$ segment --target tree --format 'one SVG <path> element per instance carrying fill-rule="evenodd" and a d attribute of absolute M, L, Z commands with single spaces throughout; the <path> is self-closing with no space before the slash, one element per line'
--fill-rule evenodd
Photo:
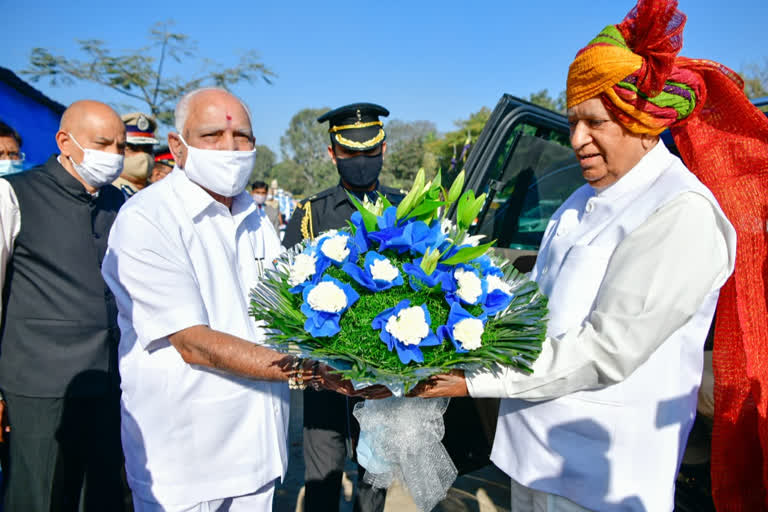
<path fill-rule="evenodd" d="M 434 140 L 437 133 L 435 123 L 428 121 L 422 121 L 406 122 L 398 120 L 392 120 L 385 124 L 387 135 L 387 151 L 384 157 L 382 172 L 380 179 L 383 184 L 396 188 L 406 189 L 410 187 L 419 169 L 423 168 L 432 176 L 436 171 L 437 165 L 435 156 L 426 148 L 426 144 Z"/>
<path fill-rule="evenodd" d="M 53 55 L 47 48 L 33 48 L 30 60 L 30 68 L 21 72 L 34 82 L 47 77 L 52 85 L 60 83 L 69 85 L 77 81 L 93 82 L 113 90 L 133 100 L 142 102 L 161 123 L 170 126 L 173 121 L 173 108 L 180 97 L 195 89 L 206 86 L 228 88 L 242 81 L 252 83 L 259 78 L 270 85 L 275 74 L 264 65 L 255 51 L 243 53 L 237 66 L 226 67 L 206 59 L 200 71 L 191 79 L 178 76 L 167 77 L 167 60 L 172 59 L 179 64 L 184 57 L 184 70 L 188 73 L 198 53 L 195 44 L 187 35 L 169 31 L 172 22 L 161 22 L 151 27 L 148 46 L 116 55 L 100 40 L 78 40 L 81 51 L 86 55 L 84 60 Z"/>
<path fill-rule="evenodd" d="M 561 92 L 556 99 L 552 98 L 549 94 L 548 89 L 543 89 L 535 93 L 530 93 L 528 100 L 532 103 L 537 105 L 560 113 L 565 114 L 566 110 L 566 95 L 565 90 Z"/>
<path fill-rule="evenodd" d="M 396 119 L 385 122 L 386 140 L 389 152 L 397 151 L 401 145 L 409 143 L 415 139 L 420 139 L 424 140 L 435 137 L 437 133 L 437 127 L 432 121 L 416 121 L 408 122 Z"/>
<path fill-rule="evenodd" d="M 768 96 L 768 57 L 766 57 L 762 65 L 755 63 L 748 66 L 746 70 L 741 73 L 745 83 L 745 92 L 748 97 L 752 99 Z M 768 107 L 763 107 L 763 111 L 768 111 Z"/>
<path fill-rule="evenodd" d="M 288 159 L 280 162 L 273 166 L 270 171 L 268 183 L 275 178 L 281 188 L 301 197 L 306 196 L 317 191 L 308 189 L 303 169 L 299 164 L 292 160 Z"/>
<path fill-rule="evenodd" d="M 256 158 L 252 172 L 249 179 L 249 183 L 260 181 L 268 182 L 271 178 L 271 172 L 276 162 L 276 155 L 267 145 L 256 145 Z"/>
<path fill-rule="evenodd" d="M 295 190 L 296 194 L 307 194 L 314 193 L 335 184 L 338 178 L 336 169 L 327 153 L 327 147 L 330 142 L 327 125 L 316 122 L 318 117 L 329 110 L 326 106 L 325 108 L 305 108 L 296 113 L 291 119 L 287 130 L 280 140 L 280 146 L 283 160 L 291 160 L 300 167 L 304 183 L 300 190 Z"/>
<path fill-rule="evenodd" d="M 490 116 L 491 112 L 486 106 L 479 111 L 470 115 L 469 119 L 454 121 L 458 129 L 447 133 L 441 138 L 425 143 L 425 148 L 435 156 L 437 167 L 443 171 L 443 175 L 453 176 L 463 169 L 463 164 L 477 139 Z M 452 160 L 457 162 L 452 166 Z M 469 138 L 469 145 L 465 144 Z"/>

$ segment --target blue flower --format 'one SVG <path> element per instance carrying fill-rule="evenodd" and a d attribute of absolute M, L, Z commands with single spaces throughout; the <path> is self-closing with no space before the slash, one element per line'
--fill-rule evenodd
<path fill-rule="evenodd" d="M 314 337 L 328 337 L 337 334 L 340 330 L 339 322 L 342 314 L 359 299 L 359 296 L 350 285 L 326 275 L 320 282 L 306 286 L 303 291 L 303 302 L 300 309 L 307 319 L 303 328 Z"/>
<path fill-rule="evenodd" d="M 377 217 L 377 223 L 380 231 L 397 227 L 396 207 L 392 206 L 385 209 L 381 215 Z"/>
<path fill-rule="evenodd" d="M 370 249 L 370 244 L 368 238 L 368 233 L 363 220 L 362 215 L 358 210 L 351 215 L 350 221 L 355 228 L 355 233 L 353 237 L 353 242 L 358 254 L 363 254 Z"/>
<path fill-rule="evenodd" d="M 484 276 L 494 271 L 498 271 L 498 275 L 503 275 L 500 269 L 493 264 L 489 254 L 485 254 L 469 262 L 471 265 L 477 267 L 481 271 Z"/>
<path fill-rule="evenodd" d="M 380 338 L 387 346 L 390 351 L 396 350 L 399 358 L 404 365 L 412 361 L 423 362 L 423 355 L 419 347 L 440 345 L 441 341 L 430 329 L 431 319 L 426 305 L 411 307 L 409 299 L 401 300 L 394 308 L 387 309 L 375 317 L 372 322 L 372 328 L 380 330 Z"/>
<path fill-rule="evenodd" d="M 411 220 L 398 227 L 389 227 L 374 233 L 370 233 L 370 238 L 380 243 L 379 250 L 382 251 L 389 249 L 395 250 L 400 253 L 410 251 L 414 254 L 424 254 L 428 248 L 439 246 L 444 240 L 445 236 L 441 231 L 439 222 L 434 221 L 432 227 L 419 220 Z"/>
<path fill-rule="evenodd" d="M 504 275 L 499 267 L 489 266 L 484 274 L 487 284 L 487 295 L 483 307 L 487 314 L 492 315 L 504 310 L 510 303 L 513 297 L 508 285 L 504 279 Z"/>
<path fill-rule="evenodd" d="M 342 270 L 358 283 L 371 291 L 376 292 L 388 289 L 394 286 L 399 286 L 403 284 L 403 279 L 398 269 L 384 256 L 374 251 L 369 251 L 365 257 L 363 269 L 349 262 L 345 263 Z"/>
<path fill-rule="evenodd" d="M 446 285 L 450 285 L 453 279 L 450 273 L 451 268 L 444 265 L 438 265 L 437 269 L 428 276 L 421 267 L 422 258 L 417 258 L 411 263 L 404 263 L 401 268 L 410 276 L 409 283 L 411 287 L 415 292 L 425 287 L 432 288 L 442 283 L 444 291 Z"/>
<path fill-rule="evenodd" d="M 457 302 L 452 302 L 448 319 L 446 324 L 437 328 L 437 335 L 442 339 L 447 338 L 451 340 L 457 352 L 463 353 L 481 347 L 481 338 L 487 318 L 485 313 L 475 317 L 461 307 Z"/>
<path fill-rule="evenodd" d="M 453 268 L 451 275 L 451 279 L 445 282 L 443 289 L 446 293 L 446 299 L 450 302 L 458 302 L 471 305 L 475 305 L 484 304 L 486 299 L 488 286 L 487 281 L 480 275 L 479 271 L 470 265 L 460 264 Z"/>
<path fill-rule="evenodd" d="M 413 219 L 396 221 L 396 207 L 388 207 L 378 218 L 378 224 L 379 230 L 368 234 L 369 239 L 379 242 L 379 250 L 383 251 L 387 249 L 395 250 L 400 253 L 410 251 L 414 254 L 423 254 L 429 247 L 439 247 L 447 237 L 443 234 L 439 220 L 433 221 L 430 227 L 423 221 Z"/>

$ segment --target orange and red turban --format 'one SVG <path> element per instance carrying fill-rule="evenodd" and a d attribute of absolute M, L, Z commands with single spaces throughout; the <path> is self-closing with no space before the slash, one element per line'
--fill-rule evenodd
<path fill-rule="evenodd" d="M 713 193 L 737 232 L 737 255 L 734 273 L 722 289 L 717 309 L 713 360 L 715 381 L 715 415 L 712 444 L 713 495 L 718 512 L 768 511 L 768 118 L 750 103 L 743 91 L 743 82 L 737 74 L 720 64 L 711 61 L 676 57 L 682 46 L 682 30 L 687 17 L 677 9 L 677 0 L 640 0 L 620 24 L 607 27 L 578 53 L 570 67 L 567 85 L 567 102 L 570 107 L 594 97 L 600 97 L 607 109 L 629 130 L 635 133 L 657 135 L 669 127 L 685 164 Z"/>

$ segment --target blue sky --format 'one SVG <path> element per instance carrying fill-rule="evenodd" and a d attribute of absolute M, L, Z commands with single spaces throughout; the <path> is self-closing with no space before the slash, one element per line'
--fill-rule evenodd
<path fill-rule="evenodd" d="M 201 56 L 232 66 L 244 50 L 255 50 L 278 76 L 272 86 L 261 83 L 238 86 L 235 90 L 251 107 L 257 141 L 279 151 L 279 140 L 293 114 L 305 107 L 334 107 L 357 101 L 372 101 L 389 108 L 393 119 L 434 121 L 441 132 L 454 129 L 453 122 L 485 106 L 492 107 L 504 91 L 522 97 L 547 87 L 553 96 L 564 89 L 567 68 L 576 51 L 607 24 L 619 22 L 635 2 L 620 0 L 560 1 L 487 1 L 463 2 L 422 0 L 377 2 L 271 1 L 184 2 L 175 0 L 133 2 L 130 8 L 115 7 L 112 2 L 85 0 L 65 2 L 4 0 L 0 46 L 5 49 L 0 64 L 17 72 L 25 68 L 33 47 L 44 47 L 58 55 L 79 56 L 75 39 L 103 39 L 115 50 L 144 47 L 149 29 L 156 21 L 174 20 L 176 31 L 185 33 L 197 42 Z M 718 60 L 738 71 L 753 63 L 768 63 L 768 0 L 680 0 L 680 9 L 688 15 L 682 55 Z M 64 105 L 81 98 L 94 98 L 117 104 L 131 102 L 101 86 L 85 84 L 54 87 L 43 81 L 33 85 Z M 198 61 L 176 67 L 175 72 L 192 73 L 200 69 Z"/>

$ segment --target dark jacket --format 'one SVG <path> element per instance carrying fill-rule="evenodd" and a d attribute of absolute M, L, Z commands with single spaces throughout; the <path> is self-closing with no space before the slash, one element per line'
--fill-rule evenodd
<path fill-rule="evenodd" d="M 354 205 L 347 195 L 347 190 L 341 184 L 324 190 L 304 200 L 298 205 L 287 226 L 283 241 L 283 246 L 289 248 L 306 238 L 314 238 L 323 232 L 332 229 L 337 229 L 347 226 L 347 221 L 356 210 Z M 405 195 L 399 191 L 390 187 L 378 186 L 375 190 L 366 193 L 370 201 L 375 202 L 379 193 L 383 194 L 393 205 L 397 205 Z M 307 215 L 307 209 L 311 209 L 311 222 Z"/>
<path fill-rule="evenodd" d="M 119 337 L 115 299 L 101 276 L 100 268 L 106 250 L 109 231 L 120 207 L 124 201 L 123 194 L 113 186 L 102 187 L 94 197 L 53 157 L 42 166 L 6 178 L 14 190 L 20 207 L 21 225 L 7 269 L 3 293 L 3 316 L 0 328 L 0 388 L 21 395 L 35 397 L 61 397 L 65 395 L 97 395 L 113 389 L 117 381 L 117 348 Z"/>

